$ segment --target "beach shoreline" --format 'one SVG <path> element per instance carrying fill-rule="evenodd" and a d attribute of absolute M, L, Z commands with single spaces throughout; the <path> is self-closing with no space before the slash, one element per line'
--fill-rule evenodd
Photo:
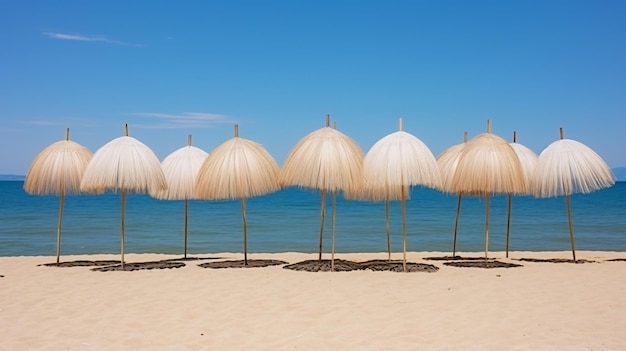
<path fill-rule="evenodd" d="M 187 260 L 182 268 L 142 270 L 130 272 L 93 272 L 90 267 L 49 267 L 41 265 L 55 262 L 54 256 L 0 257 L 0 327 L 1 350 L 97 350 L 120 349 L 149 350 L 293 350 L 332 349 L 359 350 L 432 349 L 521 350 L 531 349 L 612 350 L 623 349 L 623 332 L 626 328 L 626 281 L 623 277 L 626 262 L 609 260 L 626 258 L 626 253 L 606 251 L 577 251 L 577 258 L 596 262 L 580 264 L 519 261 L 520 258 L 545 259 L 571 259 L 571 251 L 529 252 L 512 251 L 508 260 L 504 253 L 493 251 L 488 256 L 502 262 L 521 264 L 521 267 L 488 269 L 446 266 L 443 262 L 423 258 L 449 256 L 450 252 L 407 252 L 408 261 L 434 265 L 439 269 L 433 273 L 418 272 L 408 273 L 367 271 L 337 272 L 304 272 L 288 270 L 281 267 L 208 269 L 197 265 L 218 258 L 225 260 L 242 260 L 242 253 L 193 254 L 203 260 Z M 248 259 L 275 259 L 291 263 L 318 258 L 316 253 L 250 253 Z M 179 255 L 147 254 L 126 254 L 126 263 L 179 259 Z M 387 258 L 387 253 L 338 253 L 336 259 L 359 261 Z M 119 254 L 61 256 L 61 262 L 84 260 L 119 260 Z M 485 252 L 460 252 L 463 257 L 483 257 Z M 392 253 L 392 259 L 401 259 L 401 253 Z"/>

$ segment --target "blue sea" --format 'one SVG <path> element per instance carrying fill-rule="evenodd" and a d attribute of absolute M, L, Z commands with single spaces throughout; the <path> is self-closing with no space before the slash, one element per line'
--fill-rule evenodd
<path fill-rule="evenodd" d="M 321 197 L 319 191 L 288 188 L 275 193 L 247 200 L 248 252 L 318 252 Z M 22 181 L 0 181 L 0 256 L 55 255 L 59 198 L 54 196 L 38 196 L 25 194 Z M 120 253 L 120 196 L 114 192 L 101 195 L 85 195 L 66 197 L 63 221 L 61 254 Z M 142 194 L 129 194 L 126 199 L 126 253 L 158 253 L 179 254 L 183 252 L 184 201 L 157 200 Z M 595 250 L 626 251 L 626 182 L 618 182 L 615 186 L 589 194 L 572 196 L 576 250 Z M 513 198 L 510 249 L 534 251 L 570 251 L 566 203 L 564 198 L 537 199 L 527 196 Z M 411 199 L 407 203 L 407 250 L 412 251 L 451 251 L 457 202 L 457 196 L 419 187 L 412 189 Z M 243 252 L 241 202 L 236 201 L 189 201 L 189 232 L 188 253 Z M 336 252 L 383 252 L 387 249 L 384 204 L 345 200 L 339 193 L 336 206 Z M 462 202 L 457 251 L 484 251 L 485 199 L 477 197 L 463 197 Z M 490 222 L 490 251 L 505 250 L 507 196 L 496 196 L 491 199 Z M 392 251 L 402 252 L 400 203 L 394 202 L 390 205 Z M 328 195 L 324 247 L 324 252 L 330 252 L 332 207 Z"/>

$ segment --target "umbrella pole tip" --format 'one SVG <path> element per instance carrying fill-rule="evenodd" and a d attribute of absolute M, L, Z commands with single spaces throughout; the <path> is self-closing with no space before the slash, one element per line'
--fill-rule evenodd
<path fill-rule="evenodd" d="M 124 127 L 124 136 L 129 136 L 128 126 L 127 122 Z"/>
<path fill-rule="evenodd" d="M 330 114 L 326 114 L 326 127 L 330 127 Z"/>
<path fill-rule="evenodd" d="M 238 124 L 235 124 L 234 127 L 234 135 L 235 137 L 239 137 L 239 131 Z"/>
<path fill-rule="evenodd" d="M 70 128 L 66 128 L 65 136 L 65 140 L 67 140 L 68 141 L 70 137 Z"/>
<path fill-rule="evenodd" d="M 560 139 L 564 139 L 564 132 L 562 126 L 560 129 L 559 127 Z"/>
<path fill-rule="evenodd" d="M 192 136 L 190 133 L 188 136 L 188 141 L 187 139 L 188 143 L 188 146 L 191 146 L 192 144 Z"/>
<path fill-rule="evenodd" d="M 401 116 L 399 119 L 399 131 L 402 131 L 403 129 L 403 120 Z"/>

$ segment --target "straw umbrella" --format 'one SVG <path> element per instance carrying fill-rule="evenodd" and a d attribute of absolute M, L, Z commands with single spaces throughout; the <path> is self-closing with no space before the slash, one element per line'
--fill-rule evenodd
<path fill-rule="evenodd" d="M 571 209 L 571 195 L 577 193 L 588 193 L 614 185 L 616 180 L 615 176 L 603 159 L 589 147 L 577 141 L 565 138 L 561 127 L 560 132 L 560 140 L 555 141 L 543 150 L 539 156 L 536 171 L 532 183 L 532 191 L 536 197 L 546 197 L 565 196 L 567 205 L 569 230 L 573 259 L 576 262 L 573 223 Z"/>
<path fill-rule="evenodd" d="M 151 191 L 150 195 L 158 199 L 173 200 L 184 200 L 184 258 L 187 258 L 188 220 L 188 200 L 197 198 L 195 188 L 196 177 L 201 166 L 209 153 L 191 144 L 192 136 L 189 134 L 187 145 L 171 153 L 162 161 L 161 166 L 167 181 L 167 189 L 156 191 Z"/>
<path fill-rule="evenodd" d="M 121 193 L 121 269 L 125 270 L 124 252 L 125 230 L 125 209 L 127 192 L 141 193 L 154 192 L 167 188 L 167 183 L 158 159 L 151 149 L 136 139 L 128 135 L 128 125 L 125 125 L 123 136 L 113 139 L 96 151 L 88 165 L 81 183 L 81 191 L 103 191 L 112 190 Z"/>
<path fill-rule="evenodd" d="M 465 146 L 467 141 L 468 133 L 464 131 L 464 138 L 462 143 L 454 145 L 446 149 L 437 157 L 437 161 L 441 174 L 441 190 L 445 192 L 452 192 L 452 182 L 461 153 Z M 457 207 L 453 238 L 453 257 L 456 257 L 456 248 L 458 227 L 460 216 L 460 212 L 462 196 L 462 193 L 458 193 Z"/>
<path fill-rule="evenodd" d="M 196 190 L 198 198 L 211 200 L 226 199 L 240 199 L 242 211 L 243 231 L 244 265 L 248 266 L 247 253 L 247 234 L 246 199 L 274 192 L 280 188 L 278 180 L 279 172 L 279 167 L 274 159 L 261 144 L 239 137 L 238 125 L 234 125 L 234 137 L 221 144 L 207 156 L 198 172 L 196 180 Z"/>
<path fill-rule="evenodd" d="M 24 185 L 24 189 L 28 194 L 43 195 L 51 194 L 59 196 L 59 207 L 57 233 L 56 265 L 60 265 L 61 231 L 65 196 L 78 193 L 80 192 L 80 183 L 86 168 L 92 157 L 91 153 L 88 149 L 73 141 L 69 140 L 69 128 L 66 130 L 65 139 L 56 142 L 48 146 L 39 153 L 33 161 L 26 175 Z"/>
<path fill-rule="evenodd" d="M 513 142 L 509 144 L 518 156 L 522 169 L 524 179 L 527 185 L 530 185 L 538 162 L 538 156 L 531 150 L 525 146 L 517 142 L 517 134 L 514 130 L 513 135 Z M 509 247 L 512 201 L 512 194 L 508 193 L 508 202 L 506 236 L 506 257 L 509 258 Z M 530 189 L 525 193 L 530 195 Z"/>
<path fill-rule="evenodd" d="M 524 180 L 522 168 L 518 158 L 512 147 L 503 139 L 491 132 L 491 124 L 489 120 L 487 132 L 479 134 L 467 143 L 461 153 L 456 170 L 452 180 L 451 191 L 462 194 L 484 196 L 486 200 L 485 245 L 485 258 L 488 258 L 489 219 L 490 199 L 492 194 L 502 193 L 507 194 L 511 193 L 515 194 L 524 193 L 528 188 Z"/>
<path fill-rule="evenodd" d="M 406 200 L 409 194 L 410 187 L 416 185 L 422 185 L 433 188 L 440 187 L 441 178 L 440 173 L 435 157 L 427 146 L 419 139 L 413 135 L 403 131 L 402 119 L 399 119 L 399 130 L 380 139 L 371 147 L 364 159 L 364 172 L 366 188 L 374 200 L 381 199 L 385 201 L 386 209 L 388 250 L 390 250 L 388 207 L 388 200 L 401 200 L 403 251 L 403 270 L 406 271 Z"/>
<path fill-rule="evenodd" d="M 340 191 L 356 193 L 363 184 L 363 162 L 364 154 L 356 142 L 336 129 L 330 127 L 330 116 L 326 115 L 326 126 L 308 134 L 299 141 L 291 150 L 281 170 L 280 180 L 282 185 L 300 187 L 320 190 L 321 196 L 319 251 L 319 262 L 322 258 L 323 231 L 326 203 L 326 194 L 330 191 L 332 199 L 332 245 L 331 270 L 334 270 L 334 250 L 336 219 L 336 193 Z"/>

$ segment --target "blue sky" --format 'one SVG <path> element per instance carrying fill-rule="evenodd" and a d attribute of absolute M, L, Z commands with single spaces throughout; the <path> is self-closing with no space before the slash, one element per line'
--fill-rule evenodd
<path fill-rule="evenodd" d="M 424 141 L 435 155 L 461 141 L 464 130 L 472 136 L 485 131 L 487 118 L 492 118 L 493 132 L 510 141 L 513 131 L 518 131 L 518 141 L 538 153 L 558 137 L 558 127 L 564 127 L 566 137 L 585 143 L 603 157 L 611 167 L 626 166 L 626 1 L 365 1 L 33 1 L 0 1 L 0 173 L 24 175 L 35 156 L 46 146 L 63 138 L 65 128 L 71 128 L 71 139 L 94 151 L 123 132 L 123 125 L 128 122 L 131 135 L 152 148 L 160 159 L 186 144 L 188 133 L 193 135 L 194 144 L 208 152 L 231 137 L 234 122 L 239 124 L 240 136 L 262 143 L 281 165 L 292 146 L 306 134 L 323 126 L 328 113 L 339 130 L 355 139 L 365 153 L 378 139 L 397 130 L 399 116 L 404 118 L 404 129 Z"/>

